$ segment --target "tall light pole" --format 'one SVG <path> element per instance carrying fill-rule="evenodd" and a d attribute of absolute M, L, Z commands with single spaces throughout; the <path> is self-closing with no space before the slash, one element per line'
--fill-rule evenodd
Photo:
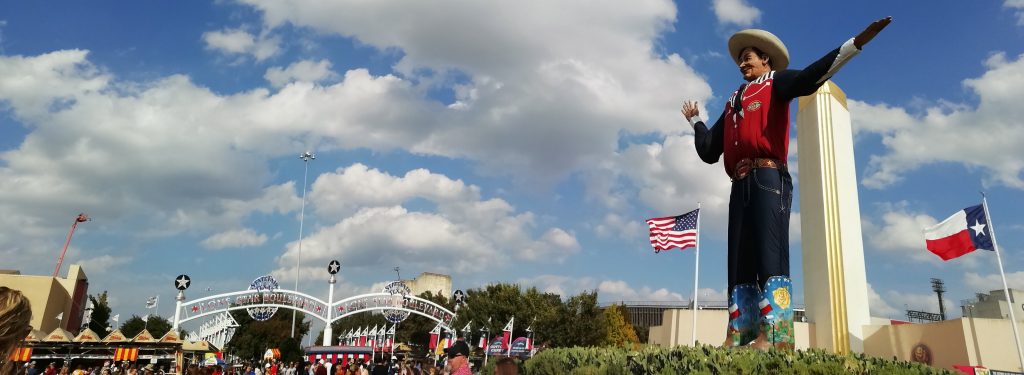
<path fill-rule="evenodd" d="M 295 273 L 295 291 L 298 292 L 298 284 L 300 275 L 299 268 L 299 261 L 301 258 L 303 232 L 304 210 L 305 205 L 306 185 L 308 174 L 308 162 L 311 160 L 315 160 L 315 155 L 309 151 L 307 151 L 298 156 L 304 163 L 304 175 L 302 197 L 302 205 L 300 211 L 300 221 L 298 247 L 298 255 L 296 256 Z M 291 330 L 291 336 L 293 339 L 295 334 L 296 314 L 296 310 L 293 309 L 293 316 Z"/>
<path fill-rule="evenodd" d="M 54 272 L 53 277 L 58 277 L 61 266 L 68 247 L 71 239 L 76 228 L 79 223 L 91 220 L 86 214 L 80 213 L 76 218 L 72 225 L 70 229 L 67 237 L 66 242 L 58 259 L 56 267 Z"/>

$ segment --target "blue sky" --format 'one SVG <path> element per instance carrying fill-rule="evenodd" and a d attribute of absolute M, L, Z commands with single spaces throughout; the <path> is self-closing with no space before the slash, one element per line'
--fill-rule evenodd
<path fill-rule="evenodd" d="M 747 27 L 770 29 L 788 45 L 793 68 L 809 63 L 888 14 L 895 21 L 834 78 L 850 98 L 871 307 L 874 316 L 901 318 L 906 308 L 938 311 L 928 278 L 945 278 L 949 311 L 959 314 L 958 301 L 1001 286 L 993 254 L 971 254 L 947 263 L 926 252 L 920 229 L 980 201 L 979 190 L 987 191 L 1010 285 L 1024 289 L 1023 151 L 1024 37 L 1024 2 L 931 2 L 927 5 L 870 1 L 851 6 L 832 2 L 672 1 L 367 2 L 259 1 L 200 2 L 5 2 L 0 5 L 0 213 L 0 266 L 43 275 L 52 271 L 69 225 L 80 211 L 95 219 L 80 226 L 64 263 L 82 263 L 91 280 L 90 292 L 110 291 L 115 313 L 143 315 L 146 296 L 161 295 L 161 315 L 170 315 L 174 276 L 187 272 L 195 282 L 189 298 L 245 288 L 250 280 L 270 272 L 289 287 L 294 281 L 303 175 L 299 153 L 311 149 L 318 157 L 310 163 L 299 289 L 326 296 L 325 266 L 332 258 L 342 261 L 340 296 L 379 290 L 399 266 L 405 278 L 429 271 L 452 274 L 455 288 L 473 288 L 493 282 L 514 282 L 564 294 L 597 288 L 601 300 L 688 300 L 692 294 L 693 251 L 653 254 L 647 241 L 644 218 L 684 213 L 703 201 L 701 299 L 725 299 L 725 232 L 729 183 L 720 166 L 700 163 L 692 148 L 692 133 L 678 112 L 683 99 L 699 100 L 705 117 L 716 117 L 726 96 L 742 81 L 724 46 L 729 34 Z M 801 284 L 801 244 L 795 235 L 792 246 L 794 279 Z M 799 216 L 794 216 L 792 232 L 799 234 Z M 800 158 L 792 141 L 791 164 Z"/>

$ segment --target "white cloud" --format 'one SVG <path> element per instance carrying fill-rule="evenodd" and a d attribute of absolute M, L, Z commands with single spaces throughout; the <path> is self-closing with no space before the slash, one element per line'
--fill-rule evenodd
<path fill-rule="evenodd" d="M 272 67 L 267 70 L 264 77 L 273 87 L 282 87 L 290 83 L 298 81 L 315 83 L 326 80 L 336 79 L 339 76 L 331 70 L 331 63 L 325 59 L 316 62 L 308 60 L 299 61 L 291 64 L 286 68 L 276 67 Z"/>
<path fill-rule="evenodd" d="M 993 273 L 989 273 L 984 276 L 974 272 L 967 272 L 964 277 L 964 281 L 970 291 L 985 293 L 995 290 L 1002 290 L 1003 286 L 1002 279 L 999 274 Z M 1012 289 L 1024 290 L 1024 271 L 1012 272 L 1006 274 L 1007 282 L 1007 286 Z"/>
<path fill-rule="evenodd" d="M 911 310 L 935 313 L 939 313 L 939 307 L 937 294 L 931 293 L 920 294 L 900 292 L 900 291 L 891 290 L 884 293 L 886 301 L 892 301 L 889 306 L 895 305 L 894 309 L 898 310 L 903 316 L 894 316 L 895 319 L 906 319 L 906 310 Z M 951 318 L 960 314 L 960 310 L 956 302 L 948 298 L 944 298 L 943 301 L 947 318 Z"/>
<path fill-rule="evenodd" d="M 629 194 L 635 194 L 637 199 L 650 209 L 650 217 L 677 215 L 693 210 L 700 201 L 702 209 L 701 230 L 722 234 L 726 233 L 729 196 L 731 183 L 720 163 L 709 165 L 703 162 L 696 154 L 692 136 L 667 136 L 663 143 L 641 144 L 631 145 L 620 153 L 606 173 L 611 174 L 622 174 L 630 183 Z M 615 194 L 614 192 L 597 194 Z"/>
<path fill-rule="evenodd" d="M 1024 26 L 1024 0 L 1005 0 L 1003 7 L 1013 9 L 1014 13 L 1017 18 L 1017 26 Z"/>
<path fill-rule="evenodd" d="M 211 31 L 203 33 L 202 38 L 208 49 L 220 52 L 229 55 L 250 55 L 258 61 L 262 61 L 270 57 L 277 55 L 280 51 L 280 38 L 275 36 L 270 36 L 266 30 L 259 35 L 254 35 L 242 29 L 224 29 L 217 31 Z"/>
<path fill-rule="evenodd" d="M 559 294 L 564 298 L 587 291 L 597 290 L 599 300 L 603 302 L 640 301 L 689 301 L 693 292 L 683 294 L 664 288 L 655 289 L 647 286 L 635 287 L 622 280 L 599 280 L 589 277 L 571 277 L 556 275 L 539 275 L 525 279 L 519 279 L 518 283 L 525 286 L 532 286 L 543 292 Z M 725 293 L 717 290 L 704 288 L 700 290 L 700 300 L 712 303 L 721 303 L 727 299 Z"/>
<path fill-rule="evenodd" d="M 500 264 L 510 259 L 559 262 L 580 250 L 575 235 L 561 228 L 547 228 L 542 234 L 534 235 L 536 221 L 532 212 L 516 213 L 512 204 L 497 198 L 482 200 L 479 188 L 424 169 L 410 171 L 400 178 L 360 164 L 355 164 L 321 176 L 311 185 L 310 202 L 318 216 L 324 221 L 337 223 L 321 229 L 304 240 L 303 261 L 343 258 L 348 267 L 368 267 L 379 264 L 405 264 L 411 267 L 449 269 L 458 273 L 485 272 L 479 261 L 485 259 L 491 264 Z M 297 255 L 297 243 L 292 243 L 277 263 L 283 268 L 291 267 Z M 424 212 L 411 211 L 401 205 L 415 199 L 421 199 L 434 204 Z"/>
<path fill-rule="evenodd" d="M 121 266 L 129 263 L 134 259 L 129 256 L 102 255 L 97 257 L 75 261 L 73 263 L 78 264 L 88 273 L 95 274 L 116 271 L 120 265 Z M 65 267 L 69 263 L 65 262 Z"/>
<path fill-rule="evenodd" d="M 940 259 L 926 250 L 923 229 L 939 223 L 936 219 L 926 214 L 910 211 L 908 202 L 903 201 L 893 204 L 879 204 L 880 215 L 876 218 L 865 218 L 862 222 L 862 227 L 865 239 L 872 248 L 901 257 L 906 257 L 920 261 L 935 261 Z"/>
<path fill-rule="evenodd" d="M 760 20 L 761 12 L 759 9 L 750 5 L 744 0 L 713 0 L 712 8 L 717 18 L 719 23 L 726 24 L 733 24 L 743 27 L 748 27 Z"/>
<path fill-rule="evenodd" d="M 872 285 L 868 282 L 868 303 L 871 316 L 878 317 L 882 317 L 892 319 L 905 319 L 904 312 L 893 307 L 875 291 Z"/>
<path fill-rule="evenodd" d="M 521 179 L 555 181 L 572 172 L 591 169 L 613 156 L 620 133 L 678 132 L 682 124 L 675 109 L 683 97 L 702 101 L 710 96 L 710 86 L 677 55 L 657 56 L 654 46 L 660 34 L 670 29 L 676 10 L 671 0 L 642 0 L 626 4 L 615 3 L 527 1 L 500 4 L 436 3 L 406 4 L 352 1 L 322 2 L 297 0 L 289 1 L 248 1 L 263 13 L 266 28 L 273 29 L 286 23 L 353 38 L 374 48 L 402 50 L 403 56 L 395 68 L 401 76 L 423 85 L 419 91 L 407 81 L 393 77 L 408 95 L 397 100 L 374 101 L 353 110 L 360 121 L 371 121 L 379 127 L 348 137 L 331 133 L 340 140 L 389 141 L 415 153 L 474 159 L 489 173 L 510 174 Z M 421 90 L 438 85 L 454 91 L 453 103 L 436 103 L 422 99 Z M 452 86 L 446 76 L 454 70 L 470 78 L 465 83 Z"/>
<path fill-rule="evenodd" d="M 683 301 L 684 299 L 681 294 L 669 291 L 668 289 L 662 288 L 655 290 L 646 286 L 635 288 L 631 287 L 627 282 L 620 280 L 607 280 L 599 283 L 598 286 L 599 299 L 606 301 Z"/>
<path fill-rule="evenodd" d="M 249 228 L 241 228 L 243 229 L 232 230 L 218 233 L 211 236 L 201 242 L 202 246 L 209 249 L 223 249 L 229 247 L 251 247 L 263 245 L 268 240 L 265 234 L 258 233 Z"/>
<path fill-rule="evenodd" d="M 638 239 L 647 237 L 647 228 L 642 220 L 634 218 L 630 219 L 614 213 L 607 213 L 601 223 L 595 226 L 594 231 L 597 236 L 604 238 L 616 237 L 626 239 Z"/>
<path fill-rule="evenodd" d="M 884 104 L 868 104 L 854 100 L 850 101 L 854 127 L 858 133 L 877 134 L 885 148 L 885 153 L 871 156 L 862 181 L 866 187 L 883 188 L 902 181 L 905 174 L 927 165 L 944 162 L 960 164 L 970 169 L 983 171 L 985 184 L 998 184 L 1024 190 L 1024 180 L 1021 176 L 1024 169 L 1024 149 L 1018 146 L 1024 142 L 1024 129 L 1018 120 L 1024 116 L 1024 107 L 1018 105 L 1017 87 L 1024 85 L 1024 54 L 1013 60 L 1007 60 L 1006 54 L 998 53 L 991 56 L 984 64 L 989 68 L 981 77 L 964 80 L 964 86 L 979 96 L 979 105 L 971 106 L 940 102 L 925 109 L 921 115 L 913 115 L 905 109 Z"/>

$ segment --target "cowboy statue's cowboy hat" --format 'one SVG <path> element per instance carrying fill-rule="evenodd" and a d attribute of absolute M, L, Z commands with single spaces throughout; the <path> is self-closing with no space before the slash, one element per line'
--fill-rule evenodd
<path fill-rule="evenodd" d="M 781 40 L 773 34 L 767 31 L 758 29 L 746 29 L 735 33 L 730 38 L 728 42 L 728 47 L 730 54 L 736 63 L 740 64 L 740 59 L 739 55 L 745 47 L 754 47 L 768 55 L 771 66 L 773 70 L 783 70 L 787 68 L 789 63 L 789 57 L 788 50 Z"/>

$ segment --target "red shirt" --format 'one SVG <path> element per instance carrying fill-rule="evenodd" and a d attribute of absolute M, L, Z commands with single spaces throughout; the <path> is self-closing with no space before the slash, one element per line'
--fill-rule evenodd
<path fill-rule="evenodd" d="M 738 90 L 734 91 L 724 112 L 724 166 L 727 174 L 732 178 L 736 166 L 739 161 L 746 158 L 768 158 L 786 162 L 788 154 L 790 98 L 780 98 L 773 95 L 774 71 L 746 84 L 739 102 L 740 111 L 736 111 L 733 105 L 736 95 L 740 94 Z"/>
<path fill-rule="evenodd" d="M 858 52 L 851 38 L 842 47 L 834 49 L 818 60 L 801 70 L 791 70 L 771 71 L 744 85 L 743 89 L 735 91 L 726 105 L 722 115 L 710 130 L 700 121 L 694 123 L 695 136 L 694 141 L 696 150 L 701 159 L 709 164 L 717 162 L 720 156 L 724 155 L 724 169 L 731 178 L 738 163 L 745 158 L 771 158 L 785 163 L 788 157 L 790 103 L 793 98 L 812 94 L 848 60 Z"/>

